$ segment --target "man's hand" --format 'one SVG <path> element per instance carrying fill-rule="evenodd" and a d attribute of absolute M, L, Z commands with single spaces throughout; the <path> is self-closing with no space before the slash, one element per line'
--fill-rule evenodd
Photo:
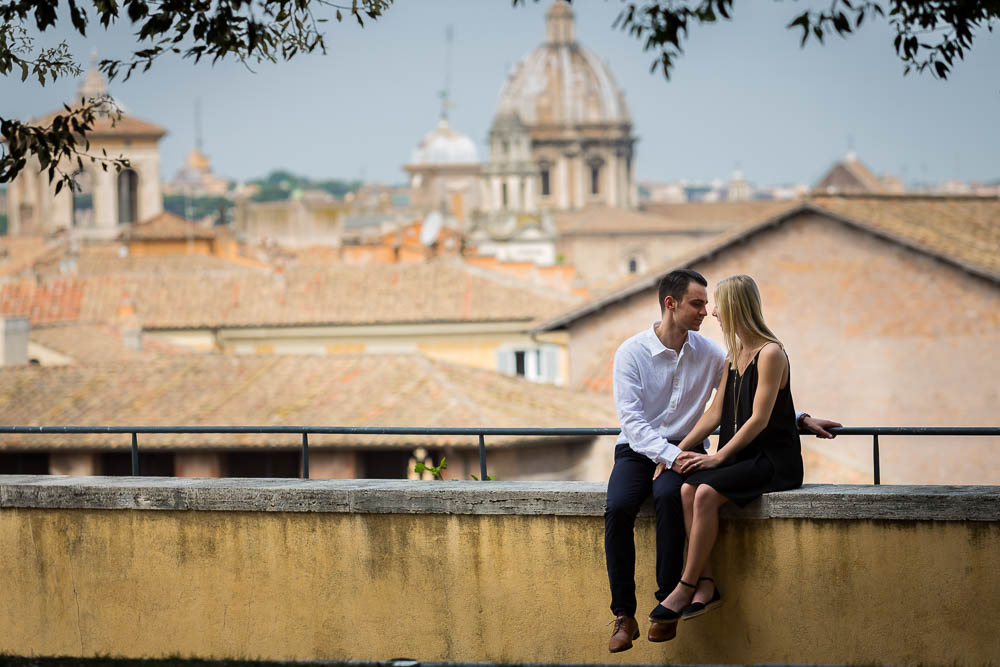
<path fill-rule="evenodd" d="M 717 454 L 708 455 L 704 454 L 691 453 L 691 457 L 686 459 L 679 467 L 676 459 L 673 468 L 680 475 L 685 476 L 701 470 L 706 470 L 719 467 L 723 463 L 723 459 Z"/>
<path fill-rule="evenodd" d="M 671 469 L 678 472 L 684 464 L 684 463 L 702 455 L 694 452 L 686 451 L 681 451 L 675 458 Z M 657 465 L 657 466 L 653 476 L 653 480 L 656 480 L 663 472 L 666 468 L 665 464 L 661 463 Z"/>
<path fill-rule="evenodd" d="M 835 434 L 830 433 L 827 429 L 835 427 L 842 427 L 841 423 L 826 419 L 815 418 L 807 414 L 799 420 L 802 428 L 814 434 L 819 438 L 832 439 L 836 437 Z"/>

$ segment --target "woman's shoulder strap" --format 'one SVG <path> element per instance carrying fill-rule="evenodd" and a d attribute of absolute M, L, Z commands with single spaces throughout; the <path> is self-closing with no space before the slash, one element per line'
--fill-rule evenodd
<path fill-rule="evenodd" d="M 758 348 L 753 357 L 753 361 L 756 361 L 760 354 L 762 350 L 768 346 L 768 345 L 773 344 L 777 345 L 781 348 L 780 344 L 774 341 L 767 341 Z"/>

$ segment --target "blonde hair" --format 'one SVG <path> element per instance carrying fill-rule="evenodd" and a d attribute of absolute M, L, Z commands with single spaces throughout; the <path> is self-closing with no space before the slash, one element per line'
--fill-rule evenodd
<path fill-rule="evenodd" d="M 717 284 L 714 295 L 719 319 L 727 349 L 729 362 L 732 368 L 737 368 L 737 360 L 742 350 L 742 344 L 737 333 L 740 332 L 776 343 L 784 349 L 781 343 L 765 322 L 762 314 L 760 293 L 754 280 L 749 275 L 735 275 L 724 279 Z"/>

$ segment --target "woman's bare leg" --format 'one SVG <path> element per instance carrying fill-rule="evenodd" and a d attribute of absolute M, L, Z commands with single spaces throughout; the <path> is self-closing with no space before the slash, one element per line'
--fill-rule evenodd
<path fill-rule="evenodd" d="M 696 583 L 697 588 L 691 602 L 708 603 L 714 595 L 713 582 L 700 580 L 704 577 L 713 578 L 710 560 L 703 567 L 697 583 L 686 579 L 690 583 Z M 697 486 L 685 483 L 681 488 L 682 504 L 686 535 L 690 535 L 694 509 L 694 503 Z"/>
<path fill-rule="evenodd" d="M 709 485 L 703 484 L 698 486 L 695 496 L 694 505 L 694 514 L 692 527 L 688 542 L 687 558 L 682 578 L 694 584 L 699 576 L 704 576 L 703 571 L 707 564 L 718 533 L 718 513 L 720 506 L 726 502 L 726 498 Z"/>
<path fill-rule="evenodd" d="M 687 556 L 682 577 L 683 581 L 697 585 L 698 577 L 712 575 L 708 561 L 718 533 L 718 509 L 727 500 L 710 486 L 704 484 L 696 486 L 694 493 L 684 491 L 691 486 L 686 484 L 682 488 L 682 498 L 686 528 L 688 532 L 688 545 Z M 679 611 L 692 601 L 695 590 L 679 583 L 661 604 L 675 611 Z M 703 590 L 698 593 L 707 593 L 706 599 L 698 601 L 706 602 L 712 593 L 710 582 L 704 582 Z M 688 518 L 690 512 L 690 524 Z"/>

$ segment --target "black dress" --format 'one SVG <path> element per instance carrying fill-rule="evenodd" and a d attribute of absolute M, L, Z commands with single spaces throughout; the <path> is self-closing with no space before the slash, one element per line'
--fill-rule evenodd
<path fill-rule="evenodd" d="M 797 488 L 803 483 L 803 468 L 800 443 L 791 393 L 789 377 L 785 387 L 778 390 L 772 411 L 766 427 L 723 467 L 695 472 L 684 480 L 694 484 L 707 484 L 729 500 L 742 507 L 759 497 L 764 493 Z M 758 379 L 759 350 L 741 377 L 734 369 L 728 369 L 720 428 L 719 449 L 723 448 L 752 414 Z"/>

